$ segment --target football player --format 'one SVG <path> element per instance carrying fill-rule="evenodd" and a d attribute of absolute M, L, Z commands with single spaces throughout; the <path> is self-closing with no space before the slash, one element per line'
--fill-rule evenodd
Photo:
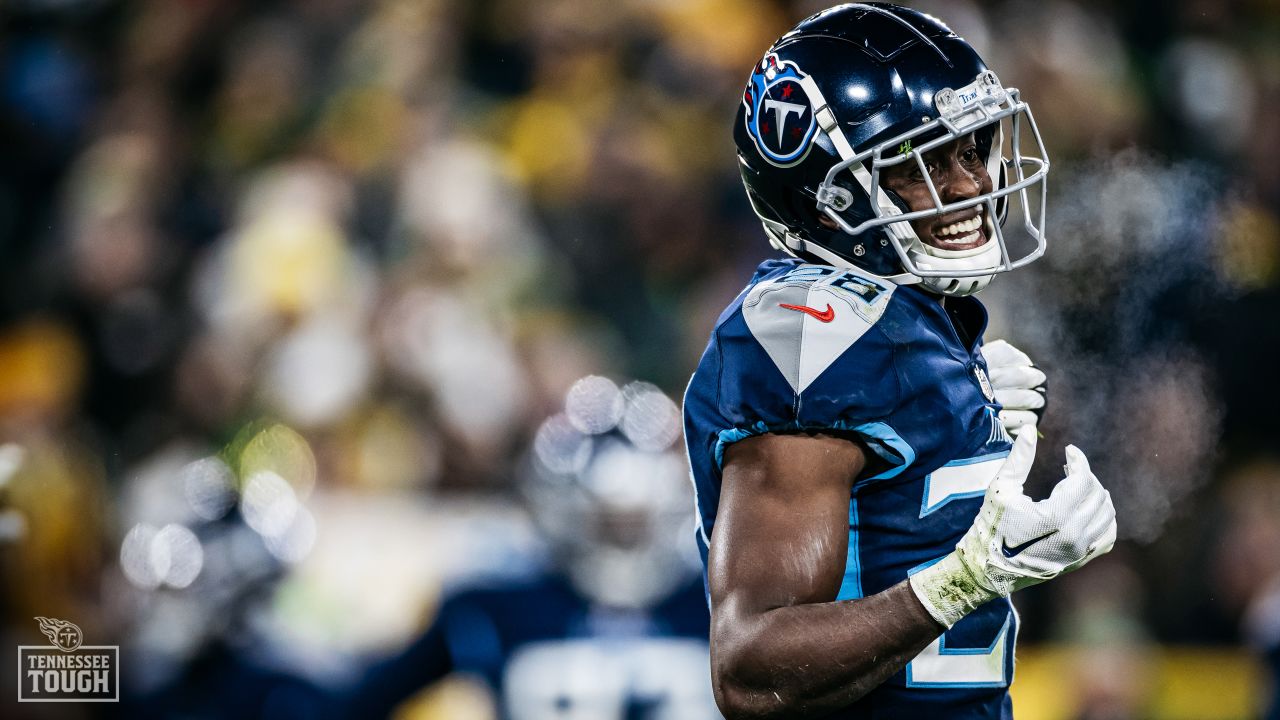
<path fill-rule="evenodd" d="M 982 346 L 987 313 L 974 296 L 997 274 L 1024 266 L 1044 253 L 1044 183 L 1049 164 L 1030 110 L 1015 89 L 1005 87 L 968 44 L 933 17 L 894 5 L 875 3 L 837 6 L 805 20 L 779 39 L 752 70 L 733 129 L 746 191 L 772 245 L 790 257 L 766 261 L 720 317 L 685 395 L 684 415 L 711 611 L 712 677 L 718 704 L 726 717 L 1009 718 L 1017 619 L 1008 595 L 1079 567 L 1113 547 L 1116 529 L 1113 505 L 1079 448 L 1066 447 L 1065 476 L 1041 502 L 1027 498 L 1022 489 L 1035 455 L 1044 376 L 1025 355 L 1003 341 Z M 1006 214 L 1016 218 L 1027 237 L 1005 237 Z"/>
<path fill-rule="evenodd" d="M 448 674 L 463 673 L 483 681 L 492 690 L 499 717 L 515 720 L 555 718 L 608 719 L 641 718 L 718 718 L 706 667 L 708 663 L 708 615 L 696 558 L 683 551 L 687 536 L 677 529 L 691 524 L 687 468 L 677 447 L 680 433 L 679 409 L 671 399 L 649 383 L 633 382 L 620 389 L 606 378 L 592 376 L 579 381 L 569 393 L 566 410 L 547 419 L 537 432 L 528 474 L 520 482 L 534 521 L 554 553 L 553 565 L 523 575 L 479 582 L 446 598 L 432 626 L 401 653 L 371 666 L 360 683 L 341 700 L 342 718 L 386 718 L 397 705 Z"/>

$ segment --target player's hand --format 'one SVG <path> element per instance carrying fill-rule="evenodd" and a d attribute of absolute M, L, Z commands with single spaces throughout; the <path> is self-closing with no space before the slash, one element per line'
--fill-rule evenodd
<path fill-rule="evenodd" d="M 996 400 L 1004 407 L 999 416 L 1007 432 L 1015 436 L 1023 429 L 1028 427 L 1034 431 L 1043 413 L 1047 398 L 1046 376 L 1031 360 L 1026 354 L 1002 339 L 998 339 L 984 345 L 981 351 L 988 364 L 989 377 Z"/>
<path fill-rule="evenodd" d="M 1066 446 L 1066 475 L 1043 501 L 1031 501 L 1022 488 L 1033 462 L 1036 446 L 1036 432 L 1024 432 L 1019 435 L 1011 452 L 986 493 L 978 516 L 951 554 L 911 576 L 911 587 L 931 614 L 947 628 L 981 604 L 1080 567 L 1113 547 L 1116 536 L 1115 510 L 1109 494 L 1092 473 L 1085 455 L 1075 446 Z"/>

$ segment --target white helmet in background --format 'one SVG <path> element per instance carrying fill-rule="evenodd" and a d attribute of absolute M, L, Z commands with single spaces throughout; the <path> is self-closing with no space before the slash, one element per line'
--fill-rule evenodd
<path fill-rule="evenodd" d="M 564 411 L 545 420 L 536 434 L 529 471 L 520 487 L 537 526 L 550 543 L 560 565 L 577 590 L 601 605 L 641 609 L 659 603 L 696 571 L 697 561 L 686 541 L 692 520 L 692 497 L 685 460 L 678 443 L 681 435 L 680 412 L 675 403 L 653 384 L 635 381 L 621 388 L 603 376 L 589 376 L 577 381 L 567 394 Z"/>

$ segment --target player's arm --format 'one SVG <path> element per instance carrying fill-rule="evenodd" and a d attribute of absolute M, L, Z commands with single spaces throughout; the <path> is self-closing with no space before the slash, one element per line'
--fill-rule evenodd
<path fill-rule="evenodd" d="M 853 480 L 864 468 L 867 456 L 853 442 L 824 436 L 766 436 L 742 441 L 727 452 L 719 512 L 711 544 L 709 575 L 712 604 L 712 672 L 718 703 L 729 717 L 816 716 L 852 703 L 905 665 L 938 634 L 982 604 L 1080 567 L 1111 549 L 1117 534 L 1112 499 L 1094 476 L 1083 453 L 1068 445 L 1065 477 L 1045 500 L 1033 501 L 1022 490 L 1036 451 L 1036 433 L 1023 431 L 987 491 L 977 517 L 951 553 L 885 592 L 858 600 L 835 602 L 847 554 L 847 503 Z"/>
<path fill-rule="evenodd" d="M 709 578 L 712 607 L 711 653 L 714 688 L 721 711 L 729 718 L 818 716 L 851 704 L 904 666 L 945 629 L 924 607 L 905 581 L 881 593 L 858 600 L 834 602 L 843 578 L 848 540 L 848 509 L 852 484 L 867 462 L 860 445 L 847 439 L 823 435 L 764 435 L 736 442 L 726 453 L 721 498 L 710 547 Z"/>

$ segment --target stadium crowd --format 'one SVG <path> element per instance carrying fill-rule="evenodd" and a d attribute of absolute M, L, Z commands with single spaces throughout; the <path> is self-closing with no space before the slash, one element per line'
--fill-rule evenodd
<path fill-rule="evenodd" d="M 749 68 L 780 31 L 824 5 L 807 0 L 469 0 L 13 0 L 0 42 L 0 402 L 0 638 L 9 648 L 39 638 L 33 615 L 72 619 L 97 643 L 123 643 L 125 689 L 136 697 L 191 691 L 185 671 L 222 653 L 325 687 L 349 681 L 356 659 L 399 648 L 430 622 L 447 588 L 535 561 L 540 543 L 518 492 L 536 430 L 582 376 L 649 380 L 678 401 L 718 312 L 770 250 L 741 190 L 729 127 Z M 1280 454 L 1276 454 L 1280 284 L 1280 8 L 1258 0 L 929 2 L 907 3 L 946 18 L 1030 102 L 1051 153 L 1049 251 L 1043 261 L 999 279 L 982 295 L 993 315 L 987 338 L 1006 337 L 1026 349 L 1051 378 L 1044 434 L 1081 444 L 1116 500 L 1121 540 L 1115 552 L 1079 574 L 1020 596 L 1026 647 L 1086 648 L 1059 717 L 1157 717 L 1156 650 L 1162 646 L 1251 647 L 1280 665 Z M 1258 667 L 1230 653 L 1221 668 Z M 1034 477 L 1046 488 L 1057 458 Z"/>

